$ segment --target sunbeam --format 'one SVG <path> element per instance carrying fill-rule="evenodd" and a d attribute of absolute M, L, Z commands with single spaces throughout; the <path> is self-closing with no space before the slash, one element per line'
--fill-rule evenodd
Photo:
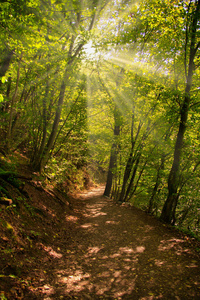
<path fill-rule="evenodd" d="M 162 65 L 161 62 L 157 62 L 153 61 L 153 60 L 148 53 L 141 52 L 143 53 L 132 51 L 128 51 L 124 49 L 125 50 L 120 50 L 115 52 L 113 51 L 107 61 L 112 64 L 115 64 L 128 70 L 138 74 L 138 75 L 146 77 L 155 78 L 156 75 L 156 80 L 160 79 L 161 80 L 167 76 L 168 76 L 168 71 L 166 68 L 166 63 Z"/>

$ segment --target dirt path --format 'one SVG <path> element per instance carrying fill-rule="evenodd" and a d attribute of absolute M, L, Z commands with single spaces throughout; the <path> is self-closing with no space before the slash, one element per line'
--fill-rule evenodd
<path fill-rule="evenodd" d="M 79 196 L 75 202 L 74 214 L 66 216 L 67 221 L 72 223 L 73 236 L 70 244 L 61 242 L 58 248 L 60 255 L 55 251 L 51 268 L 51 283 L 44 285 L 40 292 L 44 295 L 44 299 L 146 299 L 171 299 L 200 299 L 199 270 L 199 261 L 193 250 L 188 247 L 185 239 L 180 237 L 176 232 L 159 223 L 158 221 L 139 210 L 117 205 L 109 199 L 102 196 L 103 191 L 101 188 Z"/>
<path fill-rule="evenodd" d="M 151 300 L 155 299 L 170 300 L 200 299 L 200 264 L 195 247 L 195 241 L 191 240 L 174 230 L 162 224 L 154 218 L 137 209 L 118 205 L 111 200 L 102 196 L 103 188 L 94 189 L 84 194 L 80 194 L 71 200 L 71 205 L 67 205 L 52 193 L 41 189 L 36 189 L 32 184 L 26 183 L 26 191 L 30 194 L 31 203 L 37 210 L 31 210 L 32 214 L 27 214 L 27 210 L 20 209 L 20 215 L 15 215 L 11 209 L 5 220 L 12 224 L 12 238 L 6 237 L 6 231 L 3 232 L 0 247 L 2 256 L 0 262 L 0 299 L 7 300 L 23 299 L 27 300 L 88 299 L 118 299 Z"/>

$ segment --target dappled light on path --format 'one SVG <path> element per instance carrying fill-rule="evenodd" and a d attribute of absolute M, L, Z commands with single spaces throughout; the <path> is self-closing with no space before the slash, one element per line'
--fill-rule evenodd
<path fill-rule="evenodd" d="M 53 250 L 53 248 L 49 246 L 46 246 L 41 243 L 37 246 L 39 246 L 39 248 L 45 251 L 51 256 L 55 258 L 61 258 L 63 255 L 62 254 L 57 252 L 58 251 Z"/>
<path fill-rule="evenodd" d="M 49 276 L 49 282 L 44 282 L 38 290 L 44 299 L 48 300 L 53 299 L 145 299 L 198 299 L 200 295 L 199 286 L 199 263 L 189 250 L 184 246 L 185 240 L 169 230 L 155 219 L 136 209 L 118 205 L 108 198 L 101 196 L 103 188 L 78 195 L 78 201 L 82 204 L 73 210 L 77 213 L 65 216 L 66 225 L 74 226 L 72 243 L 66 243 L 65 247 L 56 249 L 52 246 L 40 248 L 50 257 L 49 264 L 52 259 L 57 262 Z"/>

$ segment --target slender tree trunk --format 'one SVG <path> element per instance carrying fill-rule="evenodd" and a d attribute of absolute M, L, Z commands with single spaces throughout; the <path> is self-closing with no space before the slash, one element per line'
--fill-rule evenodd
<path fill-rule="evenodd" d="M 130 177 L 131 171 L 134 163 L 136 159 L 133 154 L 134 150 L 134 148 L 137 138 L 138 138 L 141 127 L 141 122 L 138 126 L 137 134 L 136 135 L 134 140 L 133 135 L 133 117 L 135 116 L 132 116 L 131 137 L 131 149 L 124 173 L 123 182 L 121 191 L 119 199 L 120 202 L 123 202 L 124 200 L 126 189 L 127 183 Z"/>
<path fill-rule="evenodd" d="M 41 144 L 37 154 L 35 158 L 35 162 L 37 162 L 39 169 L 40 172 L 41 170 L 41 160 L 43 156 L 44 151 L 47 137 L 47 112 L 46 101 L 48 97 L 49 91 L 49 81 L 47 78 L 47 82 L 45 94 L 43 100 L 43 122 L 42 139 Z"/>
<path fill-rule="evenodd" d="M 185 98 L 183 107 L 181 111 L 181 120 L 179 126 L 179 130 L 177 136 L 174 153 L 174 158 L 171 170 L 169 175 L 168 182 L 168 196 L 163 208 L 161 216 L 161 219 L 167 223 L 174 223 L 175 221 L 175 212 L 178 201 L 178 196 L 177 192 L 179 184 L 179 172 L 181 156 L 181 151 L 182 151 L 184 135 L 186 130 L 186 125 L 188 116 L 189 104 L 189 96 L 188 94 Z"/>
<path fill-rule="evenodd" d="M 130 193 L 129 191 L 128 200 L 126 201 L 130 201 L 133 196 L 134 195 L 139 184 L 140 179 L 142 175 L 146 165 L 148 161 L 149 160 L 146 160 L 143 165 L 139 173 L 138 179 L 137 180 L 134 186 L 134 187 Z"/>
<path fill-rule="evenodd" d="M 112 185 L 114 172 L 116 167 L 117 155 L 118 150 L 117 149 L 117 142 L 116 140 L 120 133 L 120 127 L 117 123 L 117 121 L 115 118 L 114 136 L 114 141 L 111 148 L 111 152 L 109 165 L 107 177 L 106 185 L 104 193 L 104 197 L 105 196 L 109 197 L 111 192 Z"/>
<path fill-rule="evenodd" d="M 131 149 L 126 165 L 124 173 L 123 181 L 121 190 L 119 198 L 119 201 L 122 202 L 127 201 L 127 199 L 132 188 L 132 185 L 134 181 L 138 166 L 143 146 L 144 148 L 144 142 L 147 138 L 151 130 L 150 126 L 150 122 L 148 125 L 146 131 L 143 135 L 140 143 L 139 144 L 137 149 L 135 149 L 135 145 L 140 133 L 142 127 L 144 123 L 140 122 L 138 126 L 136 135 L 133 138 L 134 112 L 134 108 L 133 111 L 132 117 L 131 134 Z M 146 119 L 150 113 L 152 113 L 155 109 L 157 105 L 158 104 L 156 104 L 148 111 L 144 119 Z M 161 94 L 158 94 L 157 99 L 159 99 L 160 95 Z M 131 177 L 131 173 L 132 171 L 132 175 Z"/>
<path fill-rule="evenodd" d="M 197 25 L 200 8 L 200 0 L 196 1 L 196 9 L 193 14 L 193 18 L 191 26 L 191 38 L 189 60 L 188 71 L 186 79 L 185 95 L 182 107 L 180 113 L 180 123 L 175 146 L 173 164 L 169 175 L 168 182 L 168 195 L 167 199 L 164 204 L 161 215 L 161 218 L 164 222 L 174 224 L 175 222 L 175 213 L 178 201 L 179 195 L 177 192 L 179 185 L 179 173 L 181 157 L 181 154 L 183 146 L 184 135 L 186 130 L 190 100 L 190 93 L 192 85 L 192 80 L 194 68 L 194 59 L 197 51 L 200 45 L 200 41 L 197 45 L 195 45 L 197 29 Z"/>
<path fill-rule="evenodd" d="M 70 71 L 73 64 L 76 59 L 80 53 L 85 43 L 85 41 L 81 42 L 77 46 L 75 43 L 76 36 L 72 35 L 68 53 L 68 60 L 63 77 L 60 88 L 59 96 L 53 124 L 49 138 L 43 152 L 40 160 L 35 159 L 33 163 L 33 166 L 34 170 L 41 172 L 46 164 L 48 160 L 54 144 L 57 134 L 61 115 L 63 103 L 64 102 L 65 92 L 69 77 L 70 77 Z M 91 31 L 93 27 L 95 20 L 96 16 L 96 12 L 94 12 L 90 23 L 87 32 Z M 81 21 L 81 16 L 80 12 L 77 12 L 77 19 L 75 23 L 75 29 L 78 29 L 79 26 Z M 43 136 L 43 140 L 45 138 L 46 140 L 46 136 Z"/>
<path fill-rule="evenodd" d="M 7 138 L 7 150 L 10 151 L 10 147 L 12 136 L 12 128 L 13 116 L 14 104 L 17 96 L 19 83 L 20 75 L 20 67 L 22 55 L 21 56 L 18 67 L 17 72 L 17 77 L 15 89 L 14 93 L 11 100 L 10 109 L 10 113 L 8 129 Z"/>
<path fill-rule="evenodd" d="M 135 159 L 135 164 L 134 166 L 132 175 L 126 191 L 125 195 L 123 199 L 124 202 L 126 202 L 129 195 L 131 191 L 133 184 L 136 174 L 138 167 L 140 161 L 141 153 L 139 153 L 136 160 Z"/>
<path fill-rule="evenodd" d="M 84 44 L 80 44 L 76 51 L 76 52 L 72 57 L 71 55 L 72 48 L 73 48 L 71 44 L 70 50 L 70 57 L 66 67 L 60 89 L 59 97 L 53 125 L 52 128 L 47 144 L 39 160 L 37 159 L 34 160 L 33 165 L 34 170 L 41 172 L 48 161 L 50 152 L 54 144 L 54 143 L 57 133 L 60 120 L 61 113 L 64 100 L 65 92 L 69 76 L 70 76 L 70 68 L 78 54 L 81 50 Z M 74 39 L 72 39 L 72 45 L 74 43 Z"/>
<path fill-rule="evenodd" d="M 149 201 L 148 211 L 147 211 L 150 215 L 153 211 L 155 200 L 154 201 L 156 194 L 157 194 L 161 179 L 161 170 L 165 169 L 164 168 L 164 164 L 165 160 L 164 154 L 161 158 L 161 162 L 158 168 L 157 173 L 156 180 L 153 190 L 151 197 Z"/>
<path fill-rule="evenodd" d="M 39 153 L 40 157 L 38 160 L 38 154 L 33 164 L 33 168 L 38 171 L 41 172 L 46 163 L 48 159 L 49 153 L 53 145 L 54 141 L 56 137 L 57 132 L 61 114 L 62 107 L 64 99 L 65 92 L 66 86 L 66 80 L 69 76 L 68 71 L 68 67 L 67 67 L 65 72 L 63 80 L 61 85 L 59 97 L 57 107 L 55 116 L 54 121 L 49 139 L 45 150 L 44 147 L 45 142 L 46 138 L 46 135 L 43 135 L 43 141 L 41 147 L 43 148 L 39 150 Z"/>
<path fill-rule="evenodd" d="M 3 58 L 0 68 L 0 77 L 6 76 L 5 75 L 5 74 L 9 68 L 13 55 L 13 51 L 7 51 Z M 0 86 L 2 82 L 0 80 Z"/>
<path fill-rule="evenodd" d="M 113 181 L 114 172 L 115 172 L 117 164 L 118 146 L 118 142 L 117 140 L 120 133 L 121 120 L 121 114 L 116 104 L 115 103 L 114 112 L 114 141 L 112 145 L 111 150 L 109 165 L 107 177 L 106 185 L 104 193 L 104 197 L 105 196 L 109 197 L 111 192 Z M 124 71 L 123 67 L 120 72 L 116 81 L 116 87 L 118 87 L 120 83 L 121 77 Z M 101 82 L 102 84 L 109 96 L 110 97 L 112 97 L 109 92 L 108 90 L 102 82 L 101 80 Z"/>

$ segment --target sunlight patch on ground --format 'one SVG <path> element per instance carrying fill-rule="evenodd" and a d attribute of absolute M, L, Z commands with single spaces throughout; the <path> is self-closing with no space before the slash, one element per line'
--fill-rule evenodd
<path fill-rule="evenodd" d="M 89 282 L 88 278 L 91 276 L 88 274 L 84 274 L 79 271 L 76 271 L 74 275 L 71 275 L 67 277 L 64 277 L 60 278 L 59 282 L 62 284 L 66 284 L 65 292 L 69 293 L 69 292 L 73 291 L 74 292 L 78 292 L 82 291 L 85 287 L 86 286 L 88 287 Z"/>
<path fill-rule="evenodd" d="M 79 265 L 79 263 L 73 264 L 64 270 L 61 270 L 57 272 L 58 283 L 63 286 L 64 294 L 68 295 L 70 293 L 90 293 L 90 291 L 96 295 L 102 297 L 111 291 L 113 296 L 118 299 L 124 295 L 131 294 L 135 288 L 136 278 L 137 280 L 136 267 L 138 260 L 137 256 L 143 251 L 144 247 L 138 245 L 138 252 L 134 251 L 131 247 L 119 247 L 116 253 L 110 253 L 110 255 L 104 255 L 104 249 L 105 245 L 103 243 L 102 246 L 89 246 L 81 260 L 81 265 L 87 265 L 87 272 L 85 268 Z M 93 263 L 98 264 L 98 273 L 93 273 Z M 123 258 L 123 264 L 119 263 L 119 258 Z M 131 274 L 131 279 L 129 275 Z"/>
<path fill-rule="evenodd" d="M 62 254 L 55 251 L 55 249 L 54 251 L 52 247 L 43 245 L 41 242 L 39 245 L 41 249 L 42 247 L 42 250 L 46 251 L 49 255 L 55 258 L 61 258 L 63 255 Z"/>
<path fill-rule="evenodd" d="M 136 220 L 131 228 L 130 235 L 132 239 L 128 242 L 123 232 L 129 236 L 127 221 L 120 220 L 119 225 L 115 224 L 119 219 L 119 214 L 116 206 L 109 207 L 108 201 L 100 197 L 98 202 L 93 200 L 87 201 L 83 209 L 88 218 L 84 224 L 80 225 L 80 234 L 82 238 L 76 248 L 73 248 L 73 253 L 67 250 L 67 260 L 58 260 L 58 266 L 63 269 L 55 271 L 57 285 L 62 292 L 63 299 L 68 298 L 86 299 L 91 297 L 105 299 L 109 297 L 113 299 L 120 299 L 133 297 L 129 299 L 139 299 L 137 291 L 142 290 L 140 299 L 162 299 L 163 282 L 168 278 L 164 272 L 168 272 L 174 276 L 172 273 L 175 267 L 177 274 L 183 276 L 185 268 L 196 272 L 197 262 L 192 260 L 183 268 L 179 262 L 180 257 L 176 255 L 172 256 L 171 252 L 178 253 L 170 249 L 174 247 L 176 251 L 184 240 L 173 238 L 169 238 L 165 242 L 159 230 L 159 237 L 153 238 L 155 227 Z M 173 281 L 174 287 L 169 284 L 166 286 L 176 290 L 182 282 L 180 278 L 180 283 Z M 110 228 L 117 229 L 113 235 L 109 233 L 113 233 Z M 50 298 L 54 299 L 52 294 L 48 294 Z M 139 232 L 143 232 L 140 236 L 136 237 Z M 94 219 L 92 218 L 98 214 L 98 218 Z M 102 213 L 107 212 L 103 218 Z M 114 243 L 111 240 L 115 238 Z"/>
<path fill-rule="evenodd" d="M 181 239 L 171 239 L 169 240 L 161 240 L 160 244 L 158 248 L 159 251 L 165 251 L 170 249 L 174 247 L 174 246 L 178 246 L 180 242 L 181 243 L 182 243 L 185 241 Z"/>
<path fill-rule="evenodd" d="M 195 261 L 191 262 L 191 264 L 186 266 L 188 268 L 194 268 L 198 267 L 197 262 L 198 261 L 193 260 Z"/>
<path fill-rule="evenodd" d="M 89 217 L 94 218 L 101 216 L 104 216 L 108 214 L 104 212 L 102 212 L 102 206 L 101 204 L 97 206 L 98 205 L 91 206 L 93 205 L 91 205 L 86 208 L 87 209 L 85 213 L 84 214 L 85 217 Z"/>
<path fill-rule="evenodd" d="M 145 247 L 143 246 L 140 246 L 136 247 L 136 252 L 141 253 L 143 253 L 145 251 Z"/>
<path fill-rule="evenodd" d="M 87 223 L 80 225 L 80 228 L 82 228 L 91 232 L 95 231 L 97 229 L 95 228 L 99 226 L 99 224 Z"/>
<path fill-rule="evenodd" d="M 70 215 L 66 215 L 66 221 L 68 221 L 76 223 L 77 222 L 79 218 L 76 216 Z"/>
<path fill-rule="evenodd" d="M 79 197 L 80 197 L 84 199 L 87 198 L 91 198 L 96 196 L 100 196 L 102 194 L 103 196 L 103 192 L 105 188 L 104 186 L 100 186 L 100 187 L 97 188 L 96 186 L 95 188 L 88 190 L 86 190 L 82 192 L 76 194 L 78 198 Z"/>
<path fill-rule="evenodd" d="M 104 223 L 106 224 L 113 224 L 116 225 L 114 224 L 118 225 L 119 224 L 119 220 L 118 222 L 114 221 L 109 221 L 109 220 Z"/>
<path fill-rule="evenodd" d="M 164 265 L 165 263 L 165 262 L 158 259 L 155 259 L 155 262 L 154 262 L 156 266 L 160 267 Z"/>
<path fill-rule="evenodd" d="M 96 247 L 89 247 L 87 251 L 89 255 L 90 254 L 94 254 L 98 253 L 101 249 L 102 248 Z"/>
<path fill-rule="evenodd" d="M 43 286 L 39 287 L 38 291 L 39 290 L 41 294 L 46 294 L 44 295 L 50 296 L 55 293 L 54 287 L 50 286 L 52 285 L 46 284 Z M 49 298 L 45 297 L 44 299 L 51 299 L 53 298 Z"/>
<path fill-rule="evenodd" d="M 126 247 L 121 247 L 120 246 L 119 251 L 123 253 L 130 254 L 134 253 L 134 250 L 132 248 Z"/>
<path fill-rule="evenodd" d="M 83 228 L 87 229 L 93 226 L 93 224 L 91 223 L 87 223 L 79 226 L 82 228 Z"/>
<path fill-rule="evenodd" d="M 186 241 L 183 239 L 173 238 L 169 240 L 162 240 L 160 241 L 160 245 L 158 246 L 158 250 L 160 251 L 164 251 L 168 250 L 173 249 L 176 251 L 176 255 L 180 256 L 181 255 L 185 253 L 192 253 L 191 250 L 192 249 L 182 247 L 182 245 L 180 245 Z"/>
<path fill-rule="evenodd" d="M 46 212 L 53 217 L 56 217 L 55 213 L 48 207 L 48 209 L 45 205 L 41 205 L 42 209 Z"/>
<path fill-rule="evenodd" d="M 103 216 L 107 215 L 107 213 L 101 212 L 95 209 L 94 209 L 91 211 L 92 215 L 93 218 L 101 216 Z"/>

